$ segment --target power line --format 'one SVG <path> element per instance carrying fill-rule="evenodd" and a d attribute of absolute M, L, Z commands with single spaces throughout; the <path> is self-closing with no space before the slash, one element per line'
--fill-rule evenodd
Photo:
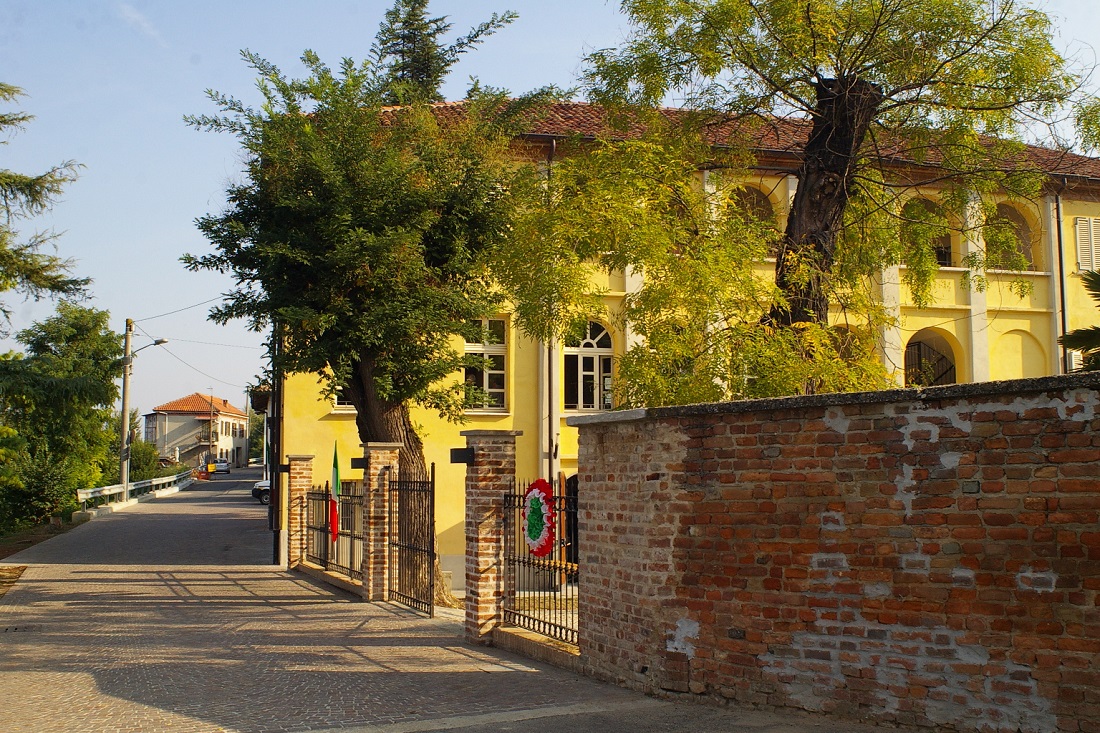
<path fill-rule="evenodd" d="M 198 373 L 208 378 L 225 385 L 241 389 L 245 389 L 247 385 L 241 385 L 229 382 L 213 376 L 197 368 L 180 357 L 167 348 L 161 347 L 163 351 L 167 353 L 181 363 Z"/>
<path fill-rule="evenodd" d="M 259 346 L 252 346 L 236 344 L 229 344 L 191 340 L 173 337 L 169 335 L 167 338 L 172 342 L 192 343 L 213 346 L 232 348 L 255 350 L 261 351 L 266 350 L 265 347 Z"/>
<path fill-rule="evenodd" d="M 162 345 L 160 348 L 178 361 L 194 371 L 208 378 L 223 384 L 229 386 L 241 389 L 245 389 L 247 385 L 240 385 L 226 381 L 204 372 L 180 357 L 167 348 Z M 143 328 L 137 326 L 137 330 L 147 337 L 152 338 Z"/>
<path fill-rule="evenodd" d="M 220 295 L 208 300 L 154 316 L 147 317 L 139 319 L 133 319 L 135 323 L 138 322 L 152 320 L 181 312 L 207 304 L 221 299 L 223 296 Z"/>

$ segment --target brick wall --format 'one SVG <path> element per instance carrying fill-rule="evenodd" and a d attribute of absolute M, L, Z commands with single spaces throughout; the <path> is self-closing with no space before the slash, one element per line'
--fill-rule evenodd
<path fill-rule="evenodd" d="M 1100 374 L 999 383 L 659 409 L 572 419 L 580 428 L 581 651 L 589 672 L 641 689 L 671 691 L 949 729 L 996 731 L 1100 731 L 1100 398 Z"/>

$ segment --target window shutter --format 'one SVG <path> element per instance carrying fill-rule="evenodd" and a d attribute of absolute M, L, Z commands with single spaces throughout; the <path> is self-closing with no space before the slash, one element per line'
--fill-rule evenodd
<path fill-rule="evenodd" d="M 1081 352 L 1074 350 L 1068 350 L 1070 365 L 1070 371 L 1079 371 L 1083 365 L 1083 356 Z"/>
<path fill-rule="evenodd" d="M 1077 262 L 1079 270 L 1091 270 L 1096 269 L 1097 261 L 1096 253 L 1100 239 L 1100 218 L 1082 217 L 1076 217 L 1075 222 L 1077 245 Z"/>

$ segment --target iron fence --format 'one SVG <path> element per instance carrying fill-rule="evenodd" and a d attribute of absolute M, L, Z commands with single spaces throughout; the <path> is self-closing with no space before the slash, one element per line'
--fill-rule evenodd
<path fill-rule="evenodd" d="M 577 619 L 578 585 L 580 571 L 577 541 L 577 477 L 559 481 L 552 498 L 553 545 L 543 557 L 535 554 L 548 548 L 531 545 L 525 511 L 529 483 L 505 495 L 504 512 L 504 580 L 503 619 L 505 624 L 521 627 L 572 644 L 577 644 Z"/>
<path fill-rule="evenodd" d="M 306 559 L 313 564 L 357 580 L 363 580 L 362 567 L 365 536 L 364 511 L 365 495 L 362 483 L 357 481 L 342 481 L 339 497 L 339 530 L 335 543 L 331 538 L 329 524 L 329 488 L 327 484 L 323 490 L 308 492 L 307 497 L 306 528 Z"/>
<path fill-rule="evenodd" d="M 389 599 L 409 606 L 430 616 L 434 616 L 435 559 L 435 527 L 434 523 L 435 467 L 433 462 L 428 481 L 399 479 L 388 481 L 389 505 Z"/>

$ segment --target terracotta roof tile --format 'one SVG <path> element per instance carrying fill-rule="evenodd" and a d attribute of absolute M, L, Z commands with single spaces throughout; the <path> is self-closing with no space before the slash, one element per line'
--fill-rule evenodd
<path fill-rule="evenodd" d="M 531 137 L 584 138 L 630 139 L 644 134 L 646 127 L 641 121 L 630 125 L 624 130 L 615 129 L 609 122 L 606 110 L 596 105 L 578 102 L 561 102 L 548 105 L 532 122 L 527 135 Z M 758 151 L 797 156 L 807 139 L 810 128 L 810 120 L 797 118 L 779 118 L 769 119 L 753 118 L 748 125 L 744 121 L 726 120 L 705 125 L 706 137 L 712 145 L 725 145 L 738 138 L 751 145 Z M 1026 156 L 1049 175 L 1079 177 L 1100 181 L 1100 159 L 1029 144 Z M 878 141 L 884 157 L 900 164 L 915 164 L 916 158 L 897 142 Z M 443 119 L 462 116 L 464 108 L 463 102 L 447 102 L 434 105 L 435 114 Z M 683 109 L 665 108 L 658 112 L 672 122 L 685 120 L 692 113 Z M 925 157 L 923 165 L 935 165 L 942 159 L 933 148 Z"/>
<path fill-rule="evenodd" d="M 227 399 L 200 393 L 194 393 L 187 396 L 156 407 L 152 412 L 183 413 L 202 414 L 209 415 L 212 409 L 217 415 L 228 415 L 242 417 L 247 416 L 243 411 L 229 403 Z"/>

